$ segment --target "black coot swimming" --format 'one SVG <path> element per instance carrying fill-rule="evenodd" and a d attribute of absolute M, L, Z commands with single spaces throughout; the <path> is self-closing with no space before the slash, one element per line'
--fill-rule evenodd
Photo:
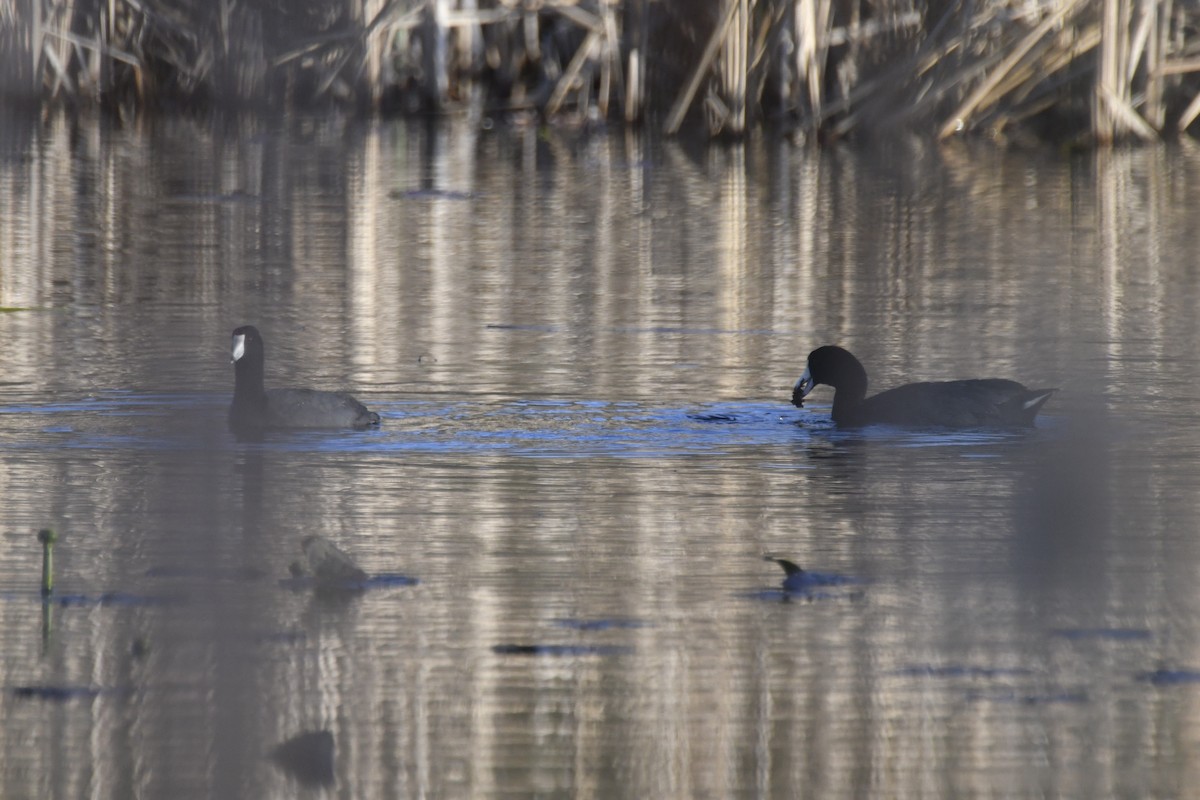
<path fill-rule="evenodd" d="M 264 345 L 261 333 L 253 326 L 242 326 L 232 332 L 232 358 L 235 368 L 235 391 L 229 415 L 230 426 L 239 431 L 251 431 L 269 429 L 329 429 L 344 428 L 363 429 L 378 425 L 381 418 L 348 394 L 307 389 L 264 389 Z"/>
<path fill-rule="evenodd" d="M 816 588 L 842 585 L 857 582 L 850 578 L 834 574 L 813 572 L 805 570 L 791 560 L 766 555 L 763 559 L 777 564 L 785 571 L 785 577 L 781 584 L 782 591 L 789 593 L 799 593 L 810 592 Z"/>
<path fill-rule="evenodd" d="M 805 371 L 793 388 L 792 403 L 798 407 L 815 386 L 822 384 L 832 386 L 835 391 L 832 412 L 832 420 L 840 426 L 849 427 L 877 424 L 911 427 L 942 427 L 955 428 L 1032 426 L 1038 412 L 1056 389 L 1029 389 L 1015 381 L 1003 379 L 980 379 L 911 383 L 866 398 L 868 380 L 865 368 L 850 352 L 838 346 L 822 346 L 809 354 Z"/>

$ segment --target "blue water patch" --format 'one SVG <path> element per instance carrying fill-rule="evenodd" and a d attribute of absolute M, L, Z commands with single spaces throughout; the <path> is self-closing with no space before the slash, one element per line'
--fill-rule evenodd
<path fill-rule="evenodd" d="M 386 407 L 379 409 L 386 419 L 377 436 L 339 445 L 350 449 L 389 452 L 484 453 L 547 458 L 605 456 L 629 458 L 654 458 L 696 453 L 716 454 L 743 446 L 786 445 L 787 437 L 779 427 L 781 406 L 770 404 L 748 404 L 711 410 L 663 407 L 627 402 L 522 400 L 491 407 L 461 406 L 458 413 L 445 414 L 452 422 L 430 426 L 431 414 L 415 414 L 410 406 L 405 419 L 393 423 Z M 698 418 L 712 415 L 723 419 L 720 426 Z M 411 426 L 416 420 L 426 424 Z"/>
<path fill-rule="evenodd" d="M 806 590 L 787 590 L 780 588 L 767 588 L 739 593 L 736 597 L 760 602 L 777 603 L 787 603 L 791 602 L 802 603 L 832 602 L 836 601 L 847 602 L 856 602 L 864 599 L 866 593 L 861 590 L 847 591 L 830 591 L 814 587 Z"/>
<path fill-rule="evenodd" d="M 1152 638 L 1151 630 L 1136 628 L 1068 628 L 1051 630 L 1051 635 L 1073 641 L 1090 640 L 1135 641 L 1144 641 Z"/>
<path fill-rule="evenodd" d="M 419 579 L 414 577 L 401 574 L 377 574 L 360 581 L 346 581 L 337 583 L 321 582 L 310 576 L 289 577 L 278 581 L 279 586 L 294 591 L 330 591 L 361 592 L 393 588 L 409 587 L 419 584 Z"/>
<path fill-rule="evenodd" d="M 557 618 L 551 622 L 560 627 L 568 628 L 584 632 L 591 632 L 613 630 L 627 630 L 651 627 L 651 623 L 639 619 L 625 618 L 578 619 L 570 618 Z"/>
<path fill-rule="evenodd" d="M 696 413 L 687 415 L 689 419 L 699 422 L 713 423 L 732 424 L 738 422 L 737 416 L 726 413 Z"/>
<path fill-rule="evenodd" d="M 712 457 L 772 447 L 778 449 L 769 466 L 779 469 L 813 469 L 811 462 L 781 456 L 795 446 L 798 434 L 837 442 L 867 439 L 909 447 L 976 447 L 973 456 L 992 457 L 998 444 L 1023 433 L 969 432 L 914 433 L 885 429 L 841 432 L 823 414 L 803 412 L 782 401 L 745 401 L 676 406 L 630 401 L 536 398 L 497 403 L 478 401 L 383 400 L 359 396 L 384 419 L 381 428 L 366 430 L 268 431 L 253 441 L 239 441 L 226 428 L 228 394 L 141 394 L 112 391 L 74 401 L 36 405 L 24 403 L 0 407 L 0 414 L 29 416 L 32 426 L 0 432 L 0 450 L 59 449 L 182 451 L 237 449 L 243 451 L 401 455 L 413 453 L 508 455 L 537 458 L 614 457 L 636 459 L 701 454 Z"/>
<path fill-rule="evenodd" d="M 939 430 L 909 431 L 898 428 L 880 429 L 894 439 L 897 446 L 911 448 L 943 447 L 948 446 L 971 446 L 985 444 L 998 444 L 1027 438 L 1028 432 L 1024 430 L 1008 430 L 982 429 L 960 430 L 943 429 Z M 982 455 L 993 456 L 994 452 Z"/>
<path fill-rule="evenodd" d="M 853 585 L 862 583 L 860 579 L 834 573 L 824 573 L 805 570 L 802 574 L 788 576 L 784 581 L 781 588 L 785 591 L 793 593 L 805 593 L 821 587 L 829 587 Z"/>
<path fill-rule="evenodd" d="M 178 596 L 144 595 L 114 591 L 100 594 L 72 593 L 60 593 L 56 591 L 46 596 L 36 590 L 29 591 L 7 591 L 0 594 L 0 602 L 34 602 L 66 608 L 81 607 L 139 607 L 181 604 L 185 599 Z"/>
<path fill-rule="evenodd" d="M 23 404 L 0 406 L 0 414 L 62 415 L 67 414 L 89 414 L 107 416 L 128 416 L 149 411 L 163 412 L 169 409 L 178 409 L 210 404 L 218 398 L 212 395 L 152 393 L 142 394 L 114 390 L 75 400 L 40 404 Z M 227 405 L 228 397 L 220 401 Z"/>
<path fill-rule="evenodd" d="M 0 450 L 47 450 L 157 451 L 210 449 L 213 445 L 212 428 L 218 426 L 223 430 L 228 398 L 211 395 L 181 394 L 137 394 L 116 390 L 76 400 L 42 404 L 17 404 L 0 406 L 0 414 L 27 418 L 28 425 L 13 424 L 0 434 Z"/>
<path fill-rule="evenodd" d="M 143 595 L 121 592 L 109 592 L 98 595 L 76 594 L 53 594 L 45 601 L 64 607 L 84 607 L 88 606 L 109 607 L 128 607 L 159 606 L 182 603 L 182 599 L 177 597 Z"/>
<path fill-rule="evenodd" d="M 364 584 L 364 588 L 368 589 L 376 589 L 415 586 L 419 583 L 418 579 L 414 577 L 400 574 L 379 574 L 368 577 Z"/>
<path fill-rule="evenodd" d="M 981 702 L 1030 706 L 1061 704 L 1079 705 L 1089 702 L 1089 695 L 1083 690 L 1069 690 L 1045 692 L 1024 692 L 1013 690 L 973 690 L 966 693 L 967 702 Z"/>

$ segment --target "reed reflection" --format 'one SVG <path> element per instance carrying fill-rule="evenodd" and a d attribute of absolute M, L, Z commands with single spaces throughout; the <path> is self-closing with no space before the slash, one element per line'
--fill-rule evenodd
<path fill-rule="evenodd" d="M 213 126 L 182 119 L 77 137 L 54 119 L 0 164 L 0 323 L 7 343 L 0 399 L 0 482 L 7 529 L 22 537 L 50 523 L 63 532 L 59 585 L 181 598 L 162 607 L 58 609 L 45 643 L 40 606 L 19 593 L 38 556 L 28 546 L 0 551 L 3 686 L 81 685 L 132 690 L 53 705 L 9 694 L 0 772 L 4 796 L 110 794 L 287 796 L 297 784 L 269 755 L 306 731 L 334 744 L 333 790 L 355 795 L 570 793 L 606 796 L 964 794 L 1006 790 L 1098 796 L 1186 786 L 1187 772 L 1154 769 L 1185 744 L 1194 715 L 1182 686 L 1136 678 L 1195 670 L 1195 438 L 1192 427 L 1196 228 L 1188 216 L 1194 153 L 1121 151 L 1088 161 L 962 150 L 807 153 L 769 140 L 697 154 L 676 143 L 539 130 L 479 131 L 466 119 L 434 127 L 289 121 Z M 1016 436 L 835 430 L 826 403 L 792 409 L 787 394 L 807 351 L 837 341 L 870 362 L 876 386 L 993 373 L 1063 388 L 1037 428 Z M 272 383 L 349 390 L 384 417 L 380 431 L 286 435 L 241 443 L 228 433 L 228 330 L 246 321 L 272 330 Z M 367 574 L 414 574 L 419 584 L 373 589 L 329 602 L 280 583 L 313 534 L 344 547 Z M 766 603 L 747 596 L 781 580 L 763 553 L 864 581 L 857 594 Z"/>

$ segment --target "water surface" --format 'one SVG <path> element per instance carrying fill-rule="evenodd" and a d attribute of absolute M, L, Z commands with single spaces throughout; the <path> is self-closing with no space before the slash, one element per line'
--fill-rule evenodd
<path fill-rule="evenodd" d="M 479 133 L 465 119 L 437 127 L 302 120 L 207 123 L 171 118 L 127 128 L 52 120 L 0 123 L 0 336 L 5 343 L 0 391 L 0 571 L 1 795 L 8 797 L 455 797 L 512 795 L 625 797 L 1184 796 L 1195 781 L 1200 549 L 1196 532 L 1200 445 L 1196 396 L 1200 162 L 1189 147 L 1070 156 L 963 149 L 801 150 L 770 140 L 693 152 L 676 143 L 530 129 Z M 1017 432 L 839 431 L 830 425 L 828 389 L 801 410 L 786 402 L 809 349 L 833 341 L 857 352 L 878 389 L 909 380 L 995 375 L 1060 389 L 1033 430 Z M 240 443 L 226 430 L 230 330 L 248 322 L 265 333 L 269 383 L 349 390 L 384 417 L 379 431 L 282 434 Z M 333 598 L 287 586 L 288 566 L 312 533 L 338 543 L 368 572 L 418 579 Z M 279 743 L 316 730 L 333 736 L 332 782 L 291 772 L 269 756 Z M 785 598 L 767 553 L 852 579 L 854 588 Z M 38 528 L 58 529 L 56 598 L 40 602 Z"/>

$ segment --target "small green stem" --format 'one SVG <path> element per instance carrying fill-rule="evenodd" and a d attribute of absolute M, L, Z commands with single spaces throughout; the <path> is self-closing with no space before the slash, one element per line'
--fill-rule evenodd
<path fill-rule="evenodd" d="M 53 589 L 53 558 L 52 553 L 53 545 L 57 539 L 56 533 L 51 529 L 41 529 L 37 535 L 38 541 L 42 544 L 43 550 L 41 593 L 44 597 L 51 594 Z"/>

